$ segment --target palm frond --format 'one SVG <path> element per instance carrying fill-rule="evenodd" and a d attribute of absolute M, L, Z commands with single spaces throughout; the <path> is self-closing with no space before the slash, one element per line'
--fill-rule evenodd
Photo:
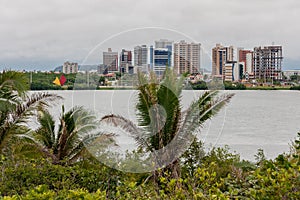
<path fill-rule="evenodd" d="M 64 115 L 63 119 L 66 123 L 68 137 L 67 135 L 65 144 L 64 148 L 64 151 L 68 151 L 69 148 L 75 145 L 73 143 L 77 141 L 81 138 L 80 137 L 85 135 L 94 130 L 97 128 L 97 124 L 95 115 L 91 114 L 90 112 L 86 110 L 81 107 L 76 107 L 72 109 L 69 112 Z"/>
<path fill-rule="evenodd" d="M 75 145 L 73 147 L 69 154 L 68 158 L 68 162 L 72 163 L 73 162 L 77 160 L 81 157 L 83 152 L 90 151 L 91 154 L 95 154 L 98 153 L 93 151 L 95 151 L 94 148 L 96 148 L 98 152 L 104 149 L 113 144 L 116 145 L 115 140 L 114 141 L 115 134 L 109 134 L 102 132 L 98 132 L 96 133 L 91 133 L 86 135 Z"/>
<path fill-rule="evenodd" d="M 3 128 L 5 129 L 2 133 L 0 143 L 0 150 L 4 149 L 9 143 L 17 138 L 25 138 L 31 140 L 30 134 L 32 133 L 31 128 L 30 130 L 27 126 L 13 125 L 7 128 Z"/>
<path fill-rule="evenodd" d="M 72 109 L 65 113 L 63 108 L 62 114 L 60 120 L 60 124 L 58 132 L 56 136 L 56 141 L 54 146 L 53 151 L 56 156 L 58 161 L 64 160 L 68 162 L 74 158 L 80 157 L 81 152 L 85 149 L 84 142 L 85 138 L 91 136 L 93 131 L 97 130 L 98 126 L 95 115 L 86 110 L 82 107 L 73 107 Z M 99 134 L 96 135 L 99 137 Z"/>
<path fill-rule="evenodd" d="M 111 114 L 113 115 L 108 115 L 103 117 L 100 121 L 100 125 L 102 123 L 123 129 L 124 131 L 128 133 L 134 138 L 138 145 L 148 148 L 150 147 L 144 134 L 145 130 L 137 126 L 131 121 L 121 116 L 115 115 Z"/>
<path fill-rule="evenodd" d="M 197 129 L 201 127 L 202 124 L 220 111 L 222 107 L 228 103 L 231 98 L 232 98 L 233 94 L 229 94 L 218 96 L 220 97 L 215 98 L 215 95 L 217 95 L 217 92 L 213 91 L 208 91 L 210 92 L 205 92 L 201 97 L 200 95 L 199 99 L 191 104 L 187 111 L 185 111 L 184 117 L 179 131 L 179 135 L 182 135 L 182 138 L 191 138 L 194 133 Z"/>
<path fill-rule="evenodd" d="M 25 97 L 26 92 L 29 88 L 29 84 L 28 78 L 24 73 L 13 71 L 7 70 L 9 71 L 4 71 L 4 72 L 0 74 L 0 90 L 3 91 L 16 91 L 20 97 Z"/>
<path fill-rule="evenodd" d="M 140 78 L 140 82 L 137 107 L 137 115 L 139 126 L 141 126 L 145 129 L 144 134 L 144 138 L 148 138 L 152 149 L 159 149 L 168 144 L 174 137 L 177 131 L 181 114 L 180 109 L 181 111 L 180 101 L 183 84 L 183 78 L 177 79 L 177 75 L 171 69 L 167 69 L 164 74 L 161 82 L 159 85 L 159 81 L 155 75 L 150 74 L 150 77 L 147 79 L 145 75 Z"/>
<path fill-rule="evenodd" d="M 52 103 L 57 100 L 61 99 L 63 98 L 55 94 L 43 93 L 35 93 L 30 96 L 27 99 L 24 103 L 19 104 L 16 108 L 16 110 L 13 115 L 13 119 L 14 123 L 19 123 L 26 122 L 27 119 L 35 113 L 33 111 L 37 110 L 37 108 L 44 108 L 47 106 L 49 106 L 49 103 L 52 102 Z"/>
<path fill-rule="evenodd" d="M 42 143 L 42 144 L 48 148 L 53 148 L 53 147 L 55 143 L 55 122 L 53 118 L 48 111 L 42 110 L 40 110 L 38 114 L 38 121 L 40 125 L 40 126 L 36 131 L 35 135 L 35 139 Z"/>
<path fill-rule="evenodd" d="M 199 118 L 201 123 L 203 123 L 204 118 L 205 120 L 210 118 L 214 115 L 218 113 L 230 100 L 234 95 L 235 94 L 225 94 L 220 96 L 211 102 L 207 107 L 207 109 L 203 109 L 201 113 L 200 118 Z"/>

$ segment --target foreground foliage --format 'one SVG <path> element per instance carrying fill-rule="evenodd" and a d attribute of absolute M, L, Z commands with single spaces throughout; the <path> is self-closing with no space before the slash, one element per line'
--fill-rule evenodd
<path fill-rule="evenodd" d="M 14 141 L 22 137 L 26 137 L 28 133 L 32 131 L 28 128 L 27 123 L 30 119 L 35 113 L 38 108 L 46 108 L 49 104 L 58 99 L 62 98 L 54 94 L 42 93 L 35 93 L 30 95 L 26 93 L 28 86 L 26 77 L 23 73 L 12 71 L 5 71 L 0 74 L 0 153 L 9 149 L 9 145 Z"/>
<path fill-rule="evenodd" d="M 42 159 L 37 159 L 33 160 L 27 159 L 13 163 L 3 156 L 1 161 L 0 190 L 2 195 L 7 199 L 76 199 L 80 198 L 89 199 L 205 199 L 298 199 L 300 192 L 300 168 L 297 155 L 293 153 L 278 156 L 275 160 L 260 160 L 255 163 L 240 160 L 238 155 L 231 153 L 228 148 L 216 148 L 203 155 L 203 147 L 201 143 L 196 142 L 196 153 L 201 153 L 201 159 L 194 163 L 188 162 L 183 162 L 189 155 L 183 155 L 181 165 L 184 170 L 181 177 L 177 179 L 172 179 L 170 174 L 166 174 L 159 178 L 160 187 L 158 191 L 158 186 L 147 180 L 148 174 L 133 174 L 123 173 L 106 167 L 94 160 L 86 160 L 71 166 L 52 165 L 49 161 Z M 295 145 L 295 149 L 299 146 Z"/>
<path fill-rule="evenodd" d="M 54 118 L 48 111 L 43 109 L 39 111 L 38 117 L 38 121 L 40 126 L 34 133 L 32 137 L 35 144 L 42 153 L 47 157 L 52 158 L 52 163 L 57 164 L 69 164 L 75 162 L 80 158 L 81 158 L 86 151 L 86 145 L 96 140 L 99 143 L 104 143 L 108 144 L 113 142 L 113 135 L 104 133 L 98 130 L 98 123 L 95 115 L 89 112 L 81 107 L 74 107 L 66 113 L 63 106 L 59 122 L 58 128 L 55 128 L 55 122 Z"/>

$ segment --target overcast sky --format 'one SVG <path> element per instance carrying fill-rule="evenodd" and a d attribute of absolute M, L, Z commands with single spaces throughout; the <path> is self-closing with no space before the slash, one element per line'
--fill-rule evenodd
<path fill-rule="evenodd" d="M 300 54 L 298 50 L 300 46 L 300 1 L 296 0 L 187 0 L 180 1 L 176 0 L 83 0 L 52 0 L 48 1 L 34 0 L 0 0 L 0 68 L 25 69 L 53 69 L 67 60 L 81 63 L 83 62 L 91 64 L 86 58 L 95 46 L 115 34 L 132 29 L 146 27 L 160 27 L 160 29 L 153 29 L 135 30 L 116 36 L 96 48 L 92 53 L 101 59 L 101 51 L 109 46 L 117 48 L 130 48 L 144 41 L 148 44 L 152 39 L 169 38 L 174 40 L 181 39 L 191 40 L 201 43 L 204 50 L 210 54 L 212 47 L 217 43 L 252 49 L 255 46 L 276 44 L 283 45 L 285 61 L 284 65 L 285 69 L 292 68 L 300 68 Z M 90 62 L 97 62 L 91 58 Z M 119 41 L 125 41 L 124 45 Z"/>

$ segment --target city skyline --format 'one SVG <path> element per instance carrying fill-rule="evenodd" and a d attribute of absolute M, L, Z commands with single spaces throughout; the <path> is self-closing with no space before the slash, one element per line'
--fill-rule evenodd
<path fill-rule="evenodd" d="M 64 1 L 54 0 L 46 3 L 34 0 L 29 0 L 25 2 L 2 0 L 0 8 L 0 20 L 2 25 L 0 41 L 0 67 L 16 69 L 52 69 L 68 60 L 80 63 L 84 61 L 85 57 L 95 46 L 111 36 L 120 32 L 136 28 L 151 27 L 157 27 L 168 30 L 175 30 L 191 37 L 197 42 L 202 44 L 202 48 L 208 52 L 217 43 L 250 49 L 255 46 L 268 46 L 274 43 L 283 46 L 285 58 L 284 69 L 291 69 L 300 68 L 300 57 L 297 50 L 300 45 L 298 37 L 300 27 L 296 25 L 296 19 L 300 17 L 300 3 L 295 0 L 290 0 L 283 2 L 278 0 L 268 1 L 244 1 L 232 0 L 228 1 L 206 0 L 202 1 L 190 0 L 185 4 L 168 0 L 163 2 L 156 0 L 150 2 L 144 1 L 137 2 L 130 0 L 125 2 L 120 0 L 106 1 L 94 1 L 90 0 L 83 3 L 68 0 Z M 157 7 L 168 12 L 158 15 L 150 11 Z M 134 41 L 140 37 L 134 34 L 135 37 L 129 37 L 129 43 L 138 45 L 140 43 Z M 165 34 L 156 34 L 155 39 L 165 38 L 175 40 L 172 38 L 167 38 Z M 119 45 L 126 49 L 131 46 L 125 45 Z M 147 31 L 143 37 L 148 38 Z M 187 39 L 177 37 L 176 40 Z M 115 44 L 111 44 L 113 50 Z"/>
<path fill-rule="evenodd" d="M 136 44 L 129 47 L 124 47 L 116 45 L 112 48 L 108 45 L 108 47 L 103 48 L 99 51 L 93 52 L 99 56 L 98 61 L 94 62 L 81 62 L 85 59 L 78 60 L 74 58 L 69 58 L 62 60 L 57 61 L 56 65 L 45 66 L 44 64 L 38 65 L 31 65 L 33 66 L 28 65 L 12 66 L 1 65 L 3 63 L 0 63 L 0 67 L 1 70 L 5 69 L 28 70 L 34 70 L 49 71 L 53 70 L 58 67 L 62 66 L 63 63 L 68 61 L 77 63 L 80 65 L 100 65 L 104 63 L 103 57 L 103 53 L 106 53 L 108 49 L 112 49 L 113 49 L 119 56 L 123 49 L 125 49 L 131 51 L 134 56 L 134 51 L 135 47 L 142 46 L 146 46 L 148 50 L 149 51 L 150 51 L 150 47 L 155 45 L 156 40 L 151 43 Z M 228 43 L 217 42 L 209 49 L 203 49 L 203 46 L 201 42 L 201 51 L 204 51 L 205 57 L 204 55 L 204 58 L 202 52 L 200 56 L 202 59 L 200 63 L 204 60 L 206 60 L 204 64 L 200 65 L 200 68 L 204 68 L 205 70 L 212 71 L 213 55 L 211 52 L 214 47 L 219 44 L 221 44 L 224 46 L 232 46 L 234 49 L 234 54 L 235 60 L 237 60 L 239 56 L 237 53 L 240 49 L 247 51 L 253 51 L 254 47 L 258 47 L 271 46 L 275 44 L 274 43 L 269 45 L 258 45 L 251 47 L 247 48 L 239 46 L 233 45 L 223 45 Z M 300 69 L 300 62 L 299 63 L 296 67 L 288 68 L 286 63 L 286 54 L 285 56 L 285 61 L 283 67 L 284 70 L 287 70 Z M 173 49 L 175 43 L 179 43 L 185 40 L 179 40 L 177 41 L 173 41 Z M 149 58 L 151 57 L 147 58 L 147 64 L 151 64 Z M 172 63 L 172 68 L 174 65 L 173 61 L 174 62 L 173 58 L 171 59 Z M 192 41 L 190 42 L 187 43 L 196 43 Z M 282 46 L 280 45 L 274 45 L 276 46 Z M 118 62 L 120 61 L 118 57 Z M 297 68 L 297 66 L 299 66 L 299 68 Z M 164 39 L 161 40 L 165 40 L 165 37 Z M 119 62 L 118 65 L 119 67 Z"/>

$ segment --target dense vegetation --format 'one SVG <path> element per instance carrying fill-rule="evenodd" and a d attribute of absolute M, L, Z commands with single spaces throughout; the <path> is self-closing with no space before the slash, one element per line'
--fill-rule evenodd
<path fill-rule="evenodd" d="M 185 88 L 188 89 L 190 89 L 188 88 L 195 90 L 206 90 L 208 89 L 207 85 L 205 81 L 199 81 L 195 83 L 189 83 L 189 85 Z"/>
<path fill-rule="evenodd" d="M 300 193 L 300 132 L 292 145 L 290 152 L 280 155 L 274 160 L 266 160 L 263 151 L 259 150 L 256 156 L 256 162 L 252 162 L 241 160 L 238 154 L 231 153 L 228 147 L 218 148 L 205 152 L 203 143 L 194 138 L 192 134 L 184 135 L 194 139 L 188 150 L 180 157 L 174 160 L 168 165 L 149 172 L 135 174 L 122 172 L 108 167 L 103 164 L 85 148 L 85 144 L 92 142 L 97 142 L 105 149 L 107 145 L 114 144 L 114 133 L 98 132 L 95 126 L 95 118 L 87 111 L 82 108 L 72 108 L 69 112 L 63 109 L 58 124 L 47 111 L 48 105 L 59 97 L 40 92 L 32 97 L 26 94 L 27 87 L 24 75 L 14 72 L 4 72 L 0 77 L 0 185 L 0 199 L 299 199 Z M 227 103 L 231 95 L 219 97 L 215 92 L 207 92 L 191 105 L 187 111 L 181 112 L 180 99 L 183 83 L 167 71 L 163 80 L 160 84 L 152 73 L 149 79 L 143 75 L 139 75 L 139 101 L 137 108 L 139 119 L 139 124 L 135 125 L 121 116 L 109 115 L 102 118 L 101 122 L 113 125 L 125 130 L 133 136 L 140 146 L 138 152 L 128 153 L 122 164 L 127 165 L 136 156 L 139 151 L 147 151 L 151 152 L 166 147 L 171 140 L 179 134 L 197 131 L 195 127 L 200 125 L 211 117 Z M 36 116 L 40 127 L 36 130 L 30 130 L 26 125 L 32 116 Z M 161 112 L 154 105 L 163 105 L 167 113 L 166 118 L 152 118 Z M 152 129 L 159 126 L 162 120 L 167 123 L 164 129 Z M 160 130 L 155 134 L 151 134 L 153 130 Z"/>
<path fill-rule="evenodd" d="M 26 73 L 26 76 L 30 85 L 30 89 L 33 90 L 53 90 L 72 89 L 73 85 L 75 81 L 76 76 L 75 74 L 71 74 L 65 75 L 66 79 L 65 87 L 58 86 L 54 84 L 53 83 L 56 77 L 60 78 L 62 74 L 58 74 L 45 72 L 37 72 L 29 73 L 30 72 Z"/>
<path fill-rule="evenodd" d="M 225 90 L 245 90 L 246 88 L 246 86 L 240 83 L 225 82 L 224 83 Z"/>
<path fill-rule="evenodd" d="M 73 90 L 75 84 L 76 89 L 95 89 L 101 84 L 101 80 L 103 83 L 103 77 L 99 77 L 98 74 L 92 73 L 88 75 L 79 73 L 77 74 L 67 74 L 48 72 L 38 72 L 36 73 L 26 73 L 26 78 L 27 76 L 29 83 L 30 81 L 30 89 L 33 90 L 64 90 L 68 89 L 69 90 Z M 54 84 L 53 83 L 56 77 L 60 78 L 63 74 L 66 78 L 66 83 L 62 86 L 58 86 Z M 89 82 L 86 81 L 89 80 Z"/>
<path fill-rule="evenodd" d="M 92 90 L 99 89 L 98 86 L 109 86 L 104 76 L 100 76 L 95 73 L 90 73 L 89 75 L 80 73 L 76 74 L 67 74 L 48 72 L 36 72 L 32 73 L 26 72 L 26 76 L 28 80 L 31 90 L 73 90 L 75 85 L 75 89 L 79 89 L 83 90 L 88 89 Z M 280 82 L 274 82 L 275 87 L 258 87 L 248 88 L 243 84 L 239 83 L 226 82 L 222 83 L 223 87 L 222 89 L 229 90 L 282 90 L 287 89 L 296 90 L 300 90 L 299 86 L 286 87 L 280 86 Z M 137 85 L 137 79 L 136 75 L 124 74 L 116 73 L 116 79 L 122 81 L 118 82 L 119 86 L 128 86 Z M 191 90 L 189 89 L 198 90 L 207 90 L 211 88 L 211 84 L 201 80 L 197 82 L 193 83 L 192 82 L 188 83 L 184 89 Z M 60 78 L 62 74 L 65 76 L 67 81 L 63 86 L 58 86 L 52 83 L 56 77 Z M 291 76 L 291 81 L 297 85 L 298 84 L 297 80 L 299 80 L 298 76 Z M 113 85 L 111 88 L 101 88 L 104 89 L 116 89 Z M 110 79 L 114 80 L 115 78 Z"/>
<path fill-rule="evenodd" d="M 294 90 L 300 90 L 300 86 L 293 86 L 289 89 Z"/>
<path fill-rule="evenodd" d="M 90 199 L 207 199 L 298 199 L 300 192 L 300 188 L 299 143 L 298 146 L 298 154 L 292 154 L 280 155 L 273 161 L 264 159 L 261 153 L 257 153 L 257 163 L 252 163 L 240 160 L 238 155 L 232 154 L 225 148 L 220 148 L 214 149 L 208 153 L 204 153 L 201 143 L 195 142 L 191 148 L 181 159 L 182 174 L 180 178 L 176 179 L 168 178 L 168 174 L 159 178 L 160 188 L 147 179 L 149 174 L 126 174 L 107 167 L 93 160 L 85 160 L 70 166 L 53 165 L 48 161 L 42 158 L 9 160 L 8 158 L 2 156 L 1 161 L 1 173 L 0 177 L 1 181 L 0 190 L 2 195 L 7 196 L 12 196 L 13 199 L 50 199 L 54 198 L 63 199 L 74 199 L 83 198 Z M 190 162 L 183 162 L 192 157 L 198 157 L 198 160 L 190 159 Z"/>

